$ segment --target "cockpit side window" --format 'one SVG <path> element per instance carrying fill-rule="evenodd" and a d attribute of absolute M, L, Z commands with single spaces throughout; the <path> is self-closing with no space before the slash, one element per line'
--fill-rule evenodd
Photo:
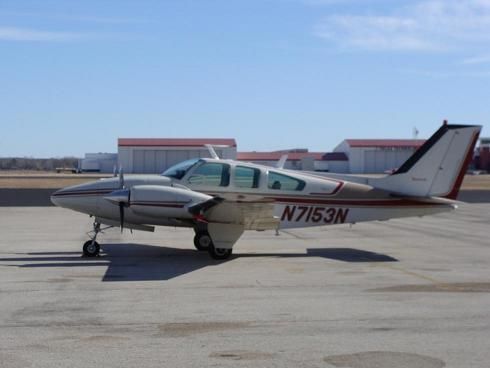
<path fill-rule="evenodd" d="M 278 190 L 299 191 L 303 190 L 305 186 L 305 182 L 301 180 L 285 175 L 275 172 L 269 170 L 268 177 L 268 189 Z"/>
<path fill-rule="evenodd" d="M 184 161 L 177 164 L 169 168 L 164 172 L 163 172 L 162 176 L 165 176 L 175 178 L 181 180 L 189 170 L 201 160 L 197 159 L 189 159 L 191 160 Z"/>
<path fill-rule="evenodd" d="M 194 185 L 211 186 L 218 186 L 225 187 L 229 185 L 230 179 L 230 165 L 221 163 L 213 163 L 209 162 L 203 164 L 197 168 L 193 171 L 188 179 L 189 183 Z"/>
<path fill-rule="evenodd" d="M 235 171 L 234 183 L 235 187 L 240 188 L 259 188 L 260 169 L 241 166 L 236 166 Z"/>

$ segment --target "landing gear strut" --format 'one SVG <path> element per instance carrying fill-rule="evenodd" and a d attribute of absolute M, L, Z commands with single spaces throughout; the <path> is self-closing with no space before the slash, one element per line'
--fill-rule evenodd
<path fill-rule="evenodd" d="M 93 230 L 88 233 L 87 233 L 90 237 L 91 239 L 85 242 L 83 246 L 83 256 L 88 257 L 95 257 L 99 255 L 100 251 L 100 246 L 97 242 L 96 239 L 98 234 L 102 232 L 102 231 L 112 227 L 114 226 L 108 226 L 104 228 L 101 228 L 101 224 L 99 222 L 95 221 L 94 220 L 93 226 Z"/>

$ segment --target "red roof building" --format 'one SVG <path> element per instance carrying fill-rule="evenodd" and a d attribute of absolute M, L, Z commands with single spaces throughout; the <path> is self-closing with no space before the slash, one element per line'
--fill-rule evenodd
<path fill-rule="evenodd" d="M 220 146 L 237 147 L 235 139 L 229 138 L 187 138 L 183 139 L 179 138 L 118 138 L 118 147 L 130 146 L 147 147 L 203 147 L 207 144 Z"/>
<path fill-rule="evenodd" d="M 345 142 L 351 147 L 357 147 L 355 148 L 363 147 L 392 148 L 402 148 L 400 147 L 416 148 L 420 147 L 426 140 L 420 139 L 346 139 Z"/>
<path fill-rule="evenodd" d="M 276 161 L 280 159 L 283 155 L 287 154 L 290 161 L 298 161 L 302 159 L 307 157 L 311 157 L 316 160 L 322 160 L 325 153 L 317 152 L 293 152 L 289 153 L 285 152 L 258 152 L 254 151 L 252 152 L 237 152 L 237 160 L 242 161 Z"/>
<path fill-rule="evenodd" d="M 426 140 L 420 139 L 346 139 L 333 150 L 338 153 L 343 153 L 348 157 L 349 163 L 349 172 L 354 174 L 363 173 L 382 173 L 389 172 L 401 166 Z"/>

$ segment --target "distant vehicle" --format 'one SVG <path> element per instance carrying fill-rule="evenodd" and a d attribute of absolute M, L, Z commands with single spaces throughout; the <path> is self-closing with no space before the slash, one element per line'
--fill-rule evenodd
<path fill-rule="evenodd" d="M 153 231 L 155 226 L 177 226 L 193 228 L 195 232 L 194 245 L 199 250 L 207 250 L 214 259 L 227 259 L 232 253 L 233 246 L 245 230 L 266 230 L 353 223 L 413 216 L 424 216 L 456 209 L 456 199 L 481 129 L 479 126 L 445 124 L 399 168 L 391 174 L 381 177 L 304 173 L 282 169 L 280 164 L 275 168 L 229 160 L 220 160 L 211 148 L 212 158 L 192 159 L 171 167 L 161 175 L 126 176 L 121 171 L 118 178 L 104 179 L 59 190 L 52 195 L 51 200 L 56 205 L 94 216 L 93 235 L 83 246 L 84 256 L 97 256 L 101 248 L 95 239 L 102 229 L 101 225 L 139 230 Z"/>
<path fill-rule="evenodd" d="M 71 167 L 57 167 L 55 169 L 57 173 L 81 173 L 80 169 Z"/>

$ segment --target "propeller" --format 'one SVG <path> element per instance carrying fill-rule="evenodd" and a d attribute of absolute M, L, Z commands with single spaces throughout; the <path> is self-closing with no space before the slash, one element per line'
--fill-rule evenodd
<path fill-rule="evenodd" d="M 123 232 L 124 224 L 124 214 L 125 214 L 124 210 L 125 204 L 123 202 L 119 202 L 119 206 L 120 222 L 120 229 L 121 233 Z"/>
<path fill-rule="evenodd" d="M 124 224 L 124 213 L 125 215 L 124 208 L 128 206 L 129 206 L 129 189 L 127 192 L 127 202 L 120 201 L 119 204 L 120 223 L 120 227 L 121 233 L 123 232 Z M 122 166 L 120 166 L 119 171 L 119 187 L 121 190 L 125 190 L 125 186 L 123 170 Z"/>
<path fill-rule="evenodd" d="M 119 189 L 124 189 L 125 182 L 124 181 L 124 175 L 122 166 L 120 166 L 119 171 Z"/>
<path fill-rule="evenodd" d="M 130 190 L 123 188 L 124 189 L 119 189 L 112 192 L 103 198 L 109 201 L 118 205 L 119 209 L 120 224 L 121 232 L 123 231 L 124 225 L 125 213 L 124 209 L 130 206 Z"/>
<path fill-rule="evenodd" d="M 123 171 L 121 166 L 118 173 L 119 179 L 119 189 L 115 190 L 103 198 L 113 203 L 118 205 L 119 209 L 120 225 L 121 232 L 123 231 L 125 218 L 125 208 L 129 207 L 130 203 L 130 190 L 125 187 L 124 175 Z"/>

